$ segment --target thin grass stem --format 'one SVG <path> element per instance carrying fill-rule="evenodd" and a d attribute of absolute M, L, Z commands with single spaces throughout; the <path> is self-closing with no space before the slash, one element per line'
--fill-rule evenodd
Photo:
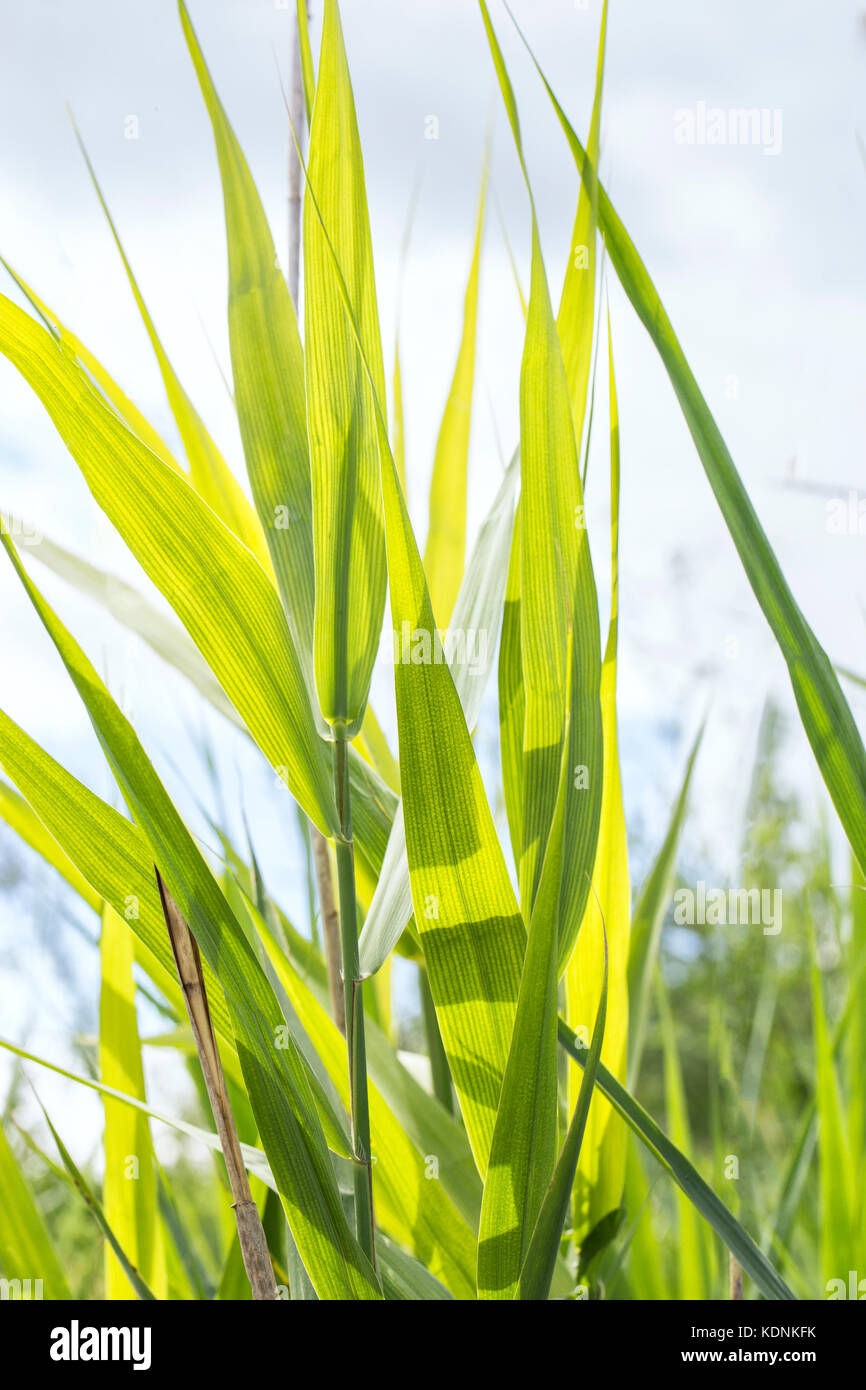
<path fill-rule="evenodd" d="M 360 1245 L 375 1266 L 371 1149 L 362 982 L 360 978 L 360 968 L 347 735 L 344 727 L 337 726 L 334 740 L 334 777 L 340 832 L 335 840 L 348 1059 L 349 1065 L 352 1139 L 355 1158 L 354 1176 L 356 1232 Z"/>

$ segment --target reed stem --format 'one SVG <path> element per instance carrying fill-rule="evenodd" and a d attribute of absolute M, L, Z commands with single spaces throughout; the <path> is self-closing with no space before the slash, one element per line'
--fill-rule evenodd
<path fill-rule="evenodd" d="M 336 727 L 334 742 L 334 768 L 335 790 L 340 830 L 335 840 L 348 1060 L 349 1065 L 352 1139 L 355 1158 L 354 1176 L 356 1232 L 360 1245 L 375 1266 L 371 1149 L 362 982 L 360 978 L 360 968 L 347 737 L 345 728 Z"/>
<path fill-rule="evenodd" d="M 242 1256 L 254 1300 L 275 1301 L 279 1298 L 267 1243 L 260 1215 L 252 1197 L 241 1147 L 210 1015 L 203 972 L 197 942 L 156 868 L 156 879 L 173 954 L 228 1175 Z"/>

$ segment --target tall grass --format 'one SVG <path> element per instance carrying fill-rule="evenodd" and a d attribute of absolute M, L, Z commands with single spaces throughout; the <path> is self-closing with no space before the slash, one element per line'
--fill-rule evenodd
<path fill-rule="evenodd" d="M 602 15 L 594 99 L 586 148 L 548 87 L 576 166 L 575 245 L 556 304 L 544 258 L 514 92 L 487 4 L 478 7 L 526 187 L 533 256 L 519 389 L 521 438 L 468 556 L 465 496 L 484 218 L 482 187 L 454 377 L 435 451 L 428 537 L 420 548 L 406 502 L 399 360 L 390 426 L 360 137 L 337 1 L 326 0 L 317 62 L 300 0 L 298 73 L 310 129 L 307 159 L 299 129 L 295 170 L 303 196 L 303 334 L 255 185 L 181 0 L 180 24 L 211 120 L 225 203 L 232 380 L 251 500 L 233 475 L 170 364 L 112 222 L 111 227 L 157 359 L 184 454 L 177 458 L 106 369 L 14 270 L 19 300 L 0 296 L 0 349 L 38 395 L 96 501 L 175 614 L 50 541 L 30 552 L 137 633 L 249 742 L 293 797 L 310 837 L 311 924 L 301 931 L 267 889 L 252 843 L 234 844 L 228 821 L 212 819 L 220 856 L 201 850 L 129 720 L 3 531 L 3 547 L 87 712 L 127 812 L 96 796 L 0 711 L 0 811 L 8 825 L 63 878 L 100 925 L 102 986 L 98 1075 L 73 1073 L 4 1039 L 11 1053 L 102 1094 L 106 1118 L 101 1199 L 90 1191 L 55 1129 L 60 1165 L 10 1125 L 0 1140 L 0 1173 L 9 1201 L 0 1225 L 0 1268 L 7 1279 L 42 1278 L 50 1298 L 71 1292 L 38 1197 L 44 1177 L 85 1195 L 106 1251 L 104 1290 L 110 1297 L 227 1298 L 284 1294 L 294 1299 L 716 1298 L 811 1296 L 856 1265 L 866 1226 L 861 1190 L 866 1132 L 862 1099 L 864 909 L 855 891 L 844 999 L 825 999 L 818 947 L 785 979 L 766 945 L 745 1059 L 731 1041 L 730 981 L 719 966 L 700 993 L 700 1026 L 710 1026 L 708 1111 L 694 1114 L 693 1055 L 682 1052 L 684 1003 L 661 952 L 698 739 L 647 876 L 632 901 L 616 720 L 620 458 L 615 339 L 600 300 L 601 249 L 660 354 L 738 554 L 788 666 L 802 723 L 858 866 L 866 866 L 866 754 L 833 670 L 793 597 L 647 272 L 598 176 L 607 8 Z M 767 1052 L 782 991 L 809 993 L 815 1037 L 802 1051 L 801 1106 L 789 1087 L 767 1124 L 789 1164 L 779 1180 L 761 1149 Z M 214 1117 L 173 1115 L 146 1085 L 136 1005 L 145 993 L 168 1020 L 163 1042 L 185 1058 L 201 1094 L 201 1062 Z M 590 429 L 609 433 L 611 605 L 605 639 L 583 506 Z M 481 776 L 473 738 L 497 647 L 499 737 L 507 848 Z M 229 1180 L 191 1190 L 180 1164 L 162 1172 L 151 1131 L 163 1125 L 226 1160 Z M 397 748 L 390 748 L 368 698 L 388 594 L 393 629 Z M 390 1016 L 390 963 L 398 953 L 417 975 L 424 1038 L 407 1057 Z M 734 1137 L 756 1151 L 741 1186 L 723 1181 Z M 610 419 L 592 422 L 597 362 L 607 370 Z M 451 637 L 483 630 L 487 656 L 479 665 Z M 119 1167 L 133 1158 L 141 1181 L 125 1183 Z M 240 1207 L 237 1232 L 226 1220 L 231 1197 Z M 826 871 L 823 896 L 843 913 Z"/>

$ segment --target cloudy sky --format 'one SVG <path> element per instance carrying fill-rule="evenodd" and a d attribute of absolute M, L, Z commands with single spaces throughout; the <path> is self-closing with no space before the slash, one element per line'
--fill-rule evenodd
<path fill-rule="evenodd" d="M 866 169 L 857 137 L 866 138 L 866 19 L 855 0 L 661 0 L 611 0 L 602 137 L 602 177 L 654 280 L 798 599 L 832 658 L 866 671 L 862 602 L 866 537 L 827 530 L 827 501 L 856 489 L 865 497 Z M 166 348 L 218 442 L 242 473 L 237 431 L 217 363 L 227 369 L 225 250 L 221 198 L 211 135 L 172 0 L 0 0 L 0 251 L 110 368 L 168 439 L 175 436 L 154 363 L 70 129 L 65 106 L 73 110 Z M 474 0 L 343 0 L 342 12 L 364 146 L 386 358 L 393 352 L 400 248 L 413 189 L 421 181 L 401 310 L 411 503 L 420 536 L 436 432 L 455 357 L 485 138 L 493 128 L 492 193 L 486 231 L 471 465 L 471 520 L 477 526 L 516 438 L 522 320 L 502 227 L 528 283 L 528 208 Z M 632 824 L 657 843 L 688 738 L 709 704 L 712 719 L 696 794 L 706 835 L 733 846 L 761 704 L 772 690 L 792 709 L 783 667 L 753 599 L 654 350 L 614 281 L 609 286 L 620 401 L 623 471 L 620 703 Z M 285 260 L 288 133 L 277 69 L 287 74 L 292 14 L 275 0 L 191 0 L 190 9 L 214 77 L 261 191 Z M 27 517 L 69 548 L 141 582 L 25 384 L 0 360 L 0 509 Z M 0 705 L 103 796 L 111 790 L 85 717 L 9 568 L 0 571 L 4 661 L 0 665 Z M 125 699 L 185 810 L 184 782 L 201 774 L 191 747 L 200 716 L 185 689 L 82 599 L 40 571 L 47 594 Z M 560 284 L 577 195 L 576 173 L 549 104 L 501 4 L 491 6 L 514 78 L 552 285 Z M 514 12 L 578 131 L 588 126 L 601 0 L 514 0 Z M 680 141 L 685 122 L 742 107 L 765 111 L 773 146 Z M 590 470 L 589 513 L 600 590 L 607 593 L 606 433 L 597 429 Z M 271 819 L 261 827 L 273 880 L 291 903 L 300 890 Z M 231 742 L 224 758 L 244 797 L 255 800 L 262 777 Z M 799 735 L 792 740 L 791 769 L 809 796 L 817 778 Z M 0 897 L 0 940 L 10 941 L 14 926 Z"/>

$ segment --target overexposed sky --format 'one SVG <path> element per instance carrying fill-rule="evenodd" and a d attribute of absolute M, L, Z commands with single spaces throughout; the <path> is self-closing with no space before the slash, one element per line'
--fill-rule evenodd
<path fill-rule="evenodd" d="M 700 0 L 610 0 L 601 175 L 654 280 L 798 599 L 832 658 L 866 672 L 866 627 L 861 613 L 866 537 L 827 531 L 827 495 L 785 487 L 791 475 L 839 493 L 865 488 L 866 170 L 856 137 L 866 138 L 866 6 L 847 0 Z M 243 476 L 236 423 L 213 356 L 228 370 L 225 255 L 221 196 L 211 134 L 172 0 L 0 0 L 0 251 L 106 364 L 169 440 L 175 437 L 155 365 L 64 112 L 70 103 L 168 353 L 219 444 Z M 522 321 L 499 215 L 528 285 L 528 208 L 475 0 L 344 0 L 341 6 L 364 146 L 386 361 L 393 354 L 399 250 L 414 185 L 422 180 L 406 276 L 401 327 L 411 508 L 422 538 L 433 447 L 456 353 L 485 136 L 493 121 L 492 183 L 485 244 L 471 464 L 471 518 L 475 527 L 498 486 L 500 458 L 515 446 Z M 712 717 L 695 798 L 723 865 L 733 845 L 761 704 L 771 689 L 793 710 L 782 663 L 749 590 L 662 368 L 615 281 L 609 283 L 620 403 L 623 480 L 620 698 L 627 798 L 635 827 L 657 844 L 688 736 L 712 699 Z M 285 261 L 288 132 L 276 68 L 287 74 L 292 12 L 271 0 L 191 0 L 190 10 L 216 83 L 262 193 L 280 254 Z M 0 359 L 0 509 L 26 516 L 54 539 L 137 582 L 136 567 L 104 522 L 38 403 L 11 367 Z M 199 708 L 184 687 L 83 599 L 34 566 L 51 600 L 132 710 L 147 744 L 187 812 L 201 769 L 190 749 Z M 111 787 L 85 715 L 9 566 L 0 565 L 0 705 L 104 796 Z M 546 97 L 500 3 L 490 7 L 513 74 L 554 296 L 558 294 L 578 191 L 575 170 Z M 515 13 L 578 132 L 586 133 L 591 99 L 601 0 L 513 0 Z M 776 154 L 751 144 L 678 143 L 683 113 L 745 107 L 767 110 L 781 139 Z M 589 514 L 600 592 L 608 593 L 606 390 L 601 387 L 590 473 Z M 268 809 L 256 819 L 272 881 L 291 905 L 304 900 L 283 830 Z M 240 795 L 255 803 L 270 782 L 231 739 L 223 760 Z M 801 735 L 792 740 L 792 774 L 810 791 L 816 778 Z M 14 929 L 0 896 L 0 942 Z M 376 703 L 387 712 L 387 679 L 380 677 Z M 439 139 L 425 139 L 429 116 L 437 116 Z M 864 698 L 850 692 L 856 714 L 866 714 Z M 496 747 L 490 722 L 482 747 Z"/>

